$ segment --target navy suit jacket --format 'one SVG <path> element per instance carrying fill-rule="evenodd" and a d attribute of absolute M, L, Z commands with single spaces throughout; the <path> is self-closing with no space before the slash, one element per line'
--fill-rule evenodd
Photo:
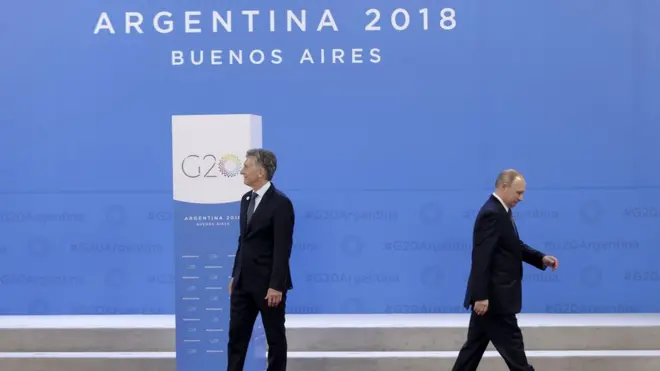
<path fill-rule="evenodd" d="M 523 270 L 522 261 L 542 270 L 546 269 L 542 261 L 544 254 L 525 244 L 519 237 L 515 223 L 500 201 L 492 194 L 482 207 L 476 217 L 473 233 L 473 244 L 471 268 L 464 303 L 464 307 L 469 308 L 476 301 L 489 299 L 489 312 L 495 314 L 516 314 L 520 312 L 522 307 L 522 288 Z"/>
<path fill-rule="evenodd" d="M 242 287 L 249 290 L 265 293 L 270 288 L 283 292 L 293 288 L 289 264 L 293 242 L 293 235 L 295 220 L 293 205 L 289 198 L 281 192 L 272 183 L 260 201 L 249 223 L 247 221 L 247 211 L 252 190 L 242 196 L 240 210 L 240 233 L 238 239 L 238 246 L 232 272 L 234 287 L 241 283 Z"/>

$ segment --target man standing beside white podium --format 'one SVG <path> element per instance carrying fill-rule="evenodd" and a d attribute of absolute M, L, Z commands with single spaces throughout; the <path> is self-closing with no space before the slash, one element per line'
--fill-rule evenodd
<path fill-rule="evenodd" d="M 287 342 L 285 324 L 285 308 L 287 291 L 293 288 L 289 264 L 292 247 L 295 218 L 293 205 L 289 198 L 276 188 L 271 181 L 277 169 L 277 160 L 275 154 L 270 151 L 262 149 L 252 149 L 247 152 L 244 166 L 241 172 L 244 178 L 244 183 L 253 189 L 242 197 L 240 207 L 240 230 L 232 277 L 229 284 L 230 298 L 230 315 L 227 371 L 243 371 L 248 347 L 257 315 L 261 314 L 268 347 L 268 371 L 285 371 L 287 363 Z"/>

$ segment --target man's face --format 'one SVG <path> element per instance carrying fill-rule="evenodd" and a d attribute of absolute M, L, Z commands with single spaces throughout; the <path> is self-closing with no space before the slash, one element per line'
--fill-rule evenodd
<path fill-rule="evenodd" d="M 522 178 L 518 177 L 509 185 L 504 185 L 503 193 L 504 193 L 503 201 L 511 208 L 515 207 L 519 202 L 523 200 L 523 195 L 526 189 L 526 181 Z"/>
<path fill-rule="evenodd" d="M 254 157 L 248 156 L 245 161 L 242 169 L 240 173 L 244 178 L 244 183 L 248 186 L 252 186 L 259 182 L 261 178 L 262 173 L 262 169 L 256 164 Z"/>

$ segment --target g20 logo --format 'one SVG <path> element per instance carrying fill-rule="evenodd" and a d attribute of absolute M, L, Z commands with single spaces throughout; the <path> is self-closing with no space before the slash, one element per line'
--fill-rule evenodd
<path fill-rule="evenodd" d="M 218 169 L 218 172 L 225 177 L 230 178 L 234 177 L 240 174 L 243 166 L 242 161 L 238 156 L 230 153 L 223 155 L 218 158 L 212 154 L 208 154 L 203 156 L 195 155 L 190 155 L 184 158 L 181 163 L 181 168 L 182 172 L 186 177 L 193 178 L 217 178 L 218 176 L 214 169 Z"/>

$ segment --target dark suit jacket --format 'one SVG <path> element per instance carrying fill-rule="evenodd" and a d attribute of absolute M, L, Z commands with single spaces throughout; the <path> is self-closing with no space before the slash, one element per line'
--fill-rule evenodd
<path fill-rule="evenodd" d="M 523 272 L 522 261 L 542 270 L 546 268 L 542 261 L 544 254 L 530 247 L 521 241 L 511 218 L 500 201 L 495 196 L 491 195 L 477 215 L 474 227 L 473 239 L 472 263 L 464 304 L 467 309 L 476 301 L 488 299 L 489 305 L 488 312 L 496 314 L 516 314 L 521 311 L 522 303 L 522 285 Z"/>
<path fill-rule="evenodd" d="M 283 292 L 293 288 L 289 264 L 293 241 L 293 232 L 295 219 L 293 205 L 287 196 L 275 188 L 275 184 L 271 183 L 270 187 L 263 196 L 254 213 L 249 223 L 247 223 L 247 211 L 252 190 L 242 196 L 240 208 L 240 232 L 238 240 L 238 247 L 233 266 L 234 287 L 240 283 L 246 289 L 265 292 L 270 288 Z"/>

